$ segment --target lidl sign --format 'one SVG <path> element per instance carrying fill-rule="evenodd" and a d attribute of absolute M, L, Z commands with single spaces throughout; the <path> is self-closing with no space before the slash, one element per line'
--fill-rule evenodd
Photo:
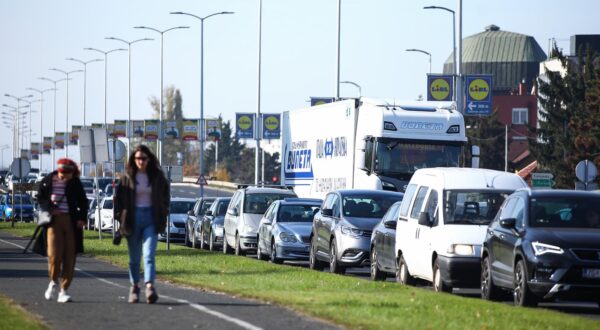
<path fill-rule="evenodd" d="M 453 77 L 450 75 L 428 74 L 428 86 L 427 101 L 451 101 L 453 98 L 453 92 L 454 88 L 453 81 Z"/>
<path fill-rule="evenodd" d="M 467 75 L 465 80 L 466 90 L 466 100 L 464 112 L 467 115 L 490 115 L 492 112 L 492 75 Z"/>

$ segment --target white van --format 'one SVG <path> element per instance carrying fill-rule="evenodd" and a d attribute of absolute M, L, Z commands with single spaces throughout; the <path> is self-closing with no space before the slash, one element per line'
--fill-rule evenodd
<path fill-rule="evenodd" d="M 408 185 L 400 208 L 396 234 L 397 281 L 404 284 L 413 284 L 416 277 L 433 283 L 434 291 L 451 292 L 453 287 L 480 287 L 480 260 L 481 250 L 488 226 L 506 197 L 517 189 L 527 187 L 525 181 L 515 174 L 486 169 L 466 168 L 425 168 L 415 172 Z"/>

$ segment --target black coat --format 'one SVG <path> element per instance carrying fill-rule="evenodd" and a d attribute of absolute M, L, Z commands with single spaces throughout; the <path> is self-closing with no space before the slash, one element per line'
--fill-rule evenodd
<path fill-rule="evenodd" d="M 74 229 L 76 242 L 76 252 L 83 253 L 83 230 L 77 227 L 77 221 L 80 220 L 85 221 L 87 217 L 88 207 L 88 201 L 82 184 L 78 177 L 74 177 L 68 181 L 65 188 L 65 197 L 66 197 L 69 209 L 69 215 Z M 37 197 L 40 211 L 45 211 L 52 212 L 52 205 L 50 198 L 52 191 L 52 177 L 58 173 L 54 171 L 43 178 L 39 186 Z"/>

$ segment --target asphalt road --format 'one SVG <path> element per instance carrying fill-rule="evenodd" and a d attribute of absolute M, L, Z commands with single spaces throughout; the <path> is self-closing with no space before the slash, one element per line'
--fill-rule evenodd
<path fill-rule="evenodd" d="M 241 299 L 222 294 L 177 286 L 159 280 L 156 285 L 160 298 L 156 304 L 150 305 L 145 303 L 131 304 L 127 303 L 127 297 L 129 284 L 127 271 L 96 259 L 85 257 L 78 257 L 75 278 L 69 292 L 73 298 L 73 302 L 65 304 L 45 300 L 43 295 L 48 283 L 46 258 L 35 254 L 22 252 L 28 240 L 0 232 L 0 293 L 9 297 L 29 311 L 39 316 L 52 329 L 114 329 L 118 328 L 137 329 L 187 329 L 191 328 L 210 329 L 338 329 L 334 326 L 306 317 L 284 308 L 256 301 Z"/>

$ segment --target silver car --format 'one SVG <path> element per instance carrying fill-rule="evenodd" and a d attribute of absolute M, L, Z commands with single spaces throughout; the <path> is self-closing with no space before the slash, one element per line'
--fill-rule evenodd
<path fill-rule="evenodd" d="M 316 199 L 286 198 L 286 199 L 273 202 L 269 208 L 265 213 L 259 224 L 257 239 L 258 244 L 257 249 L 257 259 L 262 260 L 268 259 L 274 263 L 281 263 L 285 260 L 308 260 L 310 244 L 310 235 L 312 227 L 312 221 L 323 200 Z"/>
<path fill-rule="evenodd" d="M 403 193 L 379 190 L 337 190 L 327 194 L 320 210 L 315 216 L 313 223 L 311 235 L 311 247 L 309 257 L 309 265 L 311 269 L 321 270 L 328 263 L 331 273 L 344 274 L 347 267 L 365 266 L 369 264 L 370 240 L 373 228 L 381 219 L 390 206 L 403 198 Z"/>

